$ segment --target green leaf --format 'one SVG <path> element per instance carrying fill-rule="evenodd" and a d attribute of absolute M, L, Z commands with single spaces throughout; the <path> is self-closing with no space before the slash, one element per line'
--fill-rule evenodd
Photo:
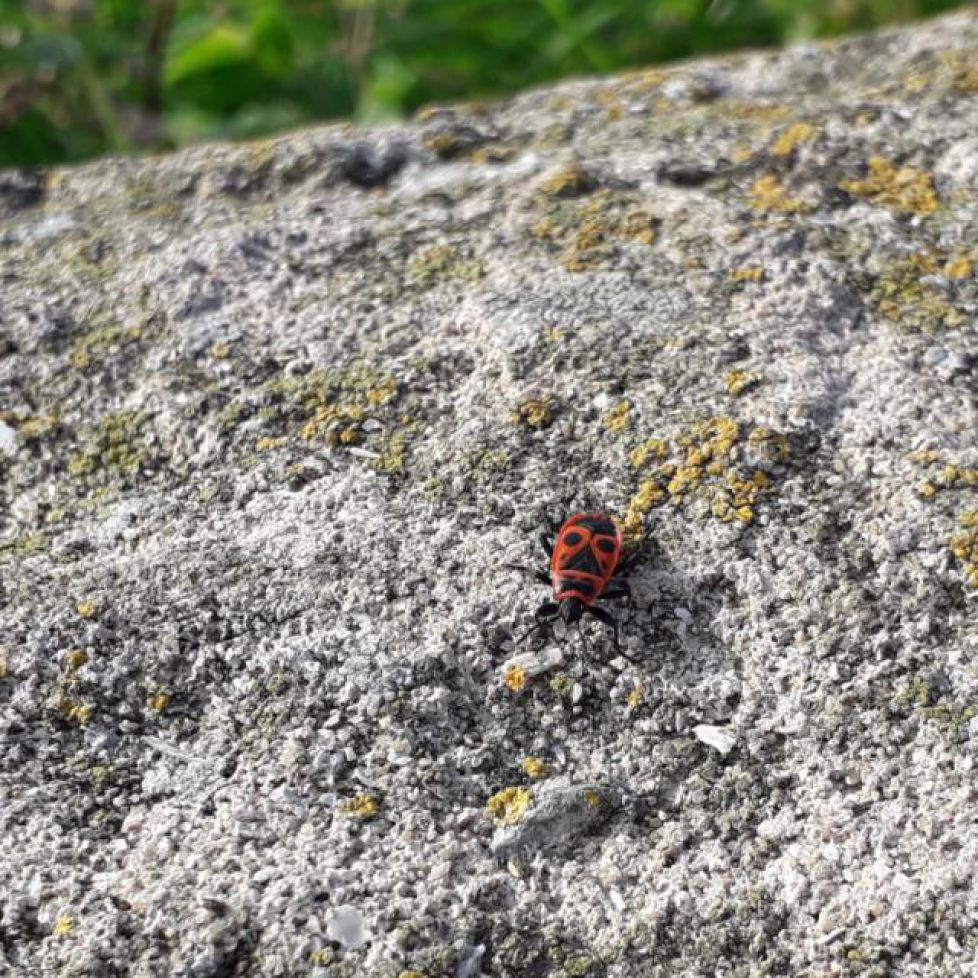
<path fill-rule="evenodd" d="M 292 70 L 294 59 L 294 43 L 288 20 L 282 14 L 275 4 L 262 9 L 257 15 L 253 23 L 251 33 L 251 41 L 255 56 L 259 65 L 264 72 L 273 77 L 285 75 Z"/>
<path fill-rule="evenodd" d="M 167 86 L 172 86 L 196 77 L 246 63 L 251 57 L 249 34 L 237 25 L 219 24 L 206 34 L 176 53 L 168 60 L 164 74 L 164 81 Z"/>

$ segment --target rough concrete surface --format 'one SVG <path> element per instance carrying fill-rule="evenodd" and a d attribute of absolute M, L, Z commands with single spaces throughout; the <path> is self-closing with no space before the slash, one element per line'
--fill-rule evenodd
<path fill-rule="evenodd" d="M 208 146 L 157 159 L 112 161 L 0 179 L 0 476 L 0 972 L 17 976 L 428 976 L 974 976 L 978 904 L 978 497 L 976 342 L 978 281 L 978 20 L 973 12 L 870 36 L 563 84 L 496 104 L 434 108 L 395 129 L 319 128 L 254 145 Z M 615 513 L 632 543 L 650 531 L 633 575 L 635 607 L 620 606 L 622 655 L 600 622 L 511 644 L 547 590 L 507 564 L 537 564 L 539 528 L 582 508 Z"/>

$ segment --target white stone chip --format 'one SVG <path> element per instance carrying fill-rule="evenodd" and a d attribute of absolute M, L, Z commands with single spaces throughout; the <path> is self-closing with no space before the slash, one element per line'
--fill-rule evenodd
<path fill-rule="evenodd" d="M 347 949 L 357 949 L 367 942 L 369 936 L 365 926 L 363 915 L 357 908 L 351 905 L 344 905 L 337 908 L 335 912 L 327 919 L 327 935 L 329 939 L 337 941 Z"/>
<path fill-rule="evenodd" d="M 728 728 L 703 724 L 693 727 L 692 732 L 697 739 L 725 755 L 733 748 L 736 742 L 736 734 Z"/>
<path fill-rule="evenodd" d="M 15 454 L 17 447 L 17 438 L 15 429 L 3 422 L 0 422 L 0 452 L 10 455 Z"/>

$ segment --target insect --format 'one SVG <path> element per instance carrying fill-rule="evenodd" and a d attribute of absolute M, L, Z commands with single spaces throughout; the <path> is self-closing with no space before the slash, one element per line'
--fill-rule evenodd
<path fill-rule="evenodd" d="M 578 513 L 569 517 L 560 528 L 552 544 L 546 532 L 540 535 L 540 541 L 550 560 L 549 571 L 542 569 L 531 571 L 538 581 L 552 587 L 554 600 L 545 602 L 535 612 L 535 624 L 517 640 L 516 645 L 533 632 L 547 627 L 559 617 L 568 625 L 576 625 L 586 614 L 613 628 L 615 650 L 620 651 L 617 621 L 608 611 L 595 605 L 595 601 L 631 597 L 630 585 L 625 577 L 639 551 L 622 559 L 622 534 L 612 517 L 599 513 Z"/>

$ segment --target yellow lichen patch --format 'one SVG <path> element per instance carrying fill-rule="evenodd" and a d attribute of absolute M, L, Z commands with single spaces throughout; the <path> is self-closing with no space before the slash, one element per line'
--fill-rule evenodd
<path fill-rule="evenodd" d="M 626 701 L 629 710 L 634 711 L 640 706 L 644 699 L 644 693 L 643 688 L 639 685 L 635 685 L 629 693 Z"/>
<path fill-rule="evenodd" d="M 379 802 L 374 795 L 367 793 L 362 793 L 343 802 L 339 805 L 339 811 L 346 816 L 366 821 L 376 817 L 379 813 Z"/>
<path fill-rule="evenodd" d="M 944 487 L 978 487 L 978 468 L 958 465 L 954 463 L 946 464 L 937 477 Z"/>
<path fill-rule="evenodd" d="M 9 666 L 9 662 L 6 650 L 0 647 L 0 681 L 5 679 L 10 675 Z"/>
<path fill-rule="evenodd" d="M 503 682 L 508 688 L 514 692 L 518 692 L 524 689 L 528 681 L 528 675 L 525 668 L 515 663 L 510 663 L 505 669 L 503 675 Z"/>
<path fill-rule="evenodd" d="M 552 326 L 543 326 L 541 329 L 543 338 L 546 342 L 553 343 L 558 343 L 563 337 L 563 333 L 558 327 Z"/>
<path fill-rule="evenodd" d="M 626 400 L 620 400 L 604 415 L 604 426 L 610 431 L 617 434 L 624 432 L 631 424 L 631 414 L 632 406 L 630 402 Z"/>
<path fill-rule="evenodd" d="M 227 341 L 220 341 L 213 344 L 209 352 L 212 359 L 221 360 L 227 359 L 230 355 L 232 350 L 232 344 Z"/>
<path fill-rule="evenodd" d="M 945 276 L 950 279 L 963 279 L 971 277 L 973 270 L 973 266 L 971 261 L 967 255 L 959 254 L 950 258 L 945 264 L 943 270 Z"/>
<path fill-rule="evenodd" d="M 842 190 L 855 195 L 869 198 L 878 204 L 890 207 L 900 212 L 927 215 L 936 211 L 940 203 L 931 174 L 911 166 L 900 167 L 883 157 L 873 156 L 868 161 L 868 174 L 862 179 L 842 180 L 839 185 Z"/>
<path fill-rule="evenodd" d="M 522 762 L 521 767 L 524 773 L 533 780 L 540 780 L 548 777 L 549 771 L 545 763 L 538 758 L 533 756 L 527 756 Z"/>
<path fill-rule="evenodd" d="M 584 195 L 589 193 L 597 187 L 597 181 L 593 174 L 583 167 L 580 163 L 576 161 L 568 165 L 563 166 L 547 174 L 539 185 L 540 192 L 550 197 L 571 197 Z"/>
<path fill-rule="evenodd" d="M 517 156 L 518 150 L 514 147 L 499 143 L 492 143 L 475 148 L 466 155 L 466 159 L 474 163 L 505 163 Z"/>
<path fill-rule="evenodd" d="M 384 374 L 379 376 L 374 384 L 366 389 L 365 394 L 368 405 L 375 406 L 386 404 L 394 400 L 397 396 L 399 389 L 397 380 L 391 374 Z"/>
<path fill-rule="evenodd" d="M 635 210 L 624 215 L 617 227 L 617 231 L 620 236 L 634 239 L 643 244 L 649 245 L 653 244 L 656 238 L 656 227 L 659 221 L 647 211 L 641 210 Z"/>
<path fill-rule="evenodd" d="M 89 619 L 95 616 L 97 610 L 97 606 L 92 600 L 87 600 L 79 603 L 76 607 L 77 613 L 84 618 Z"/>
<path fill-rule="evenodd" d="M 760 281 L 764 278 L 765 272 L 764 268 L 760 266 L 746 266 L 746 267 L 731 269 L 728 274 L 729 279 L 734 282 L 756 282 Z"/>
<path fill-rule="evenodd" d="M 410 970 L 404 970 L 398 973 L 397 978 L 427 978 L 426 974 L 418 971 L 408 969 Z"/>
<path fill-rule="evenodd" d="M 18 434 L 25 441 L 29 442 L 41 439 L 55 432 L 60 424 L 60 416 L 56 412 L 46 415 L 24 417 L 18 424 Z"/>
<path fill-rule="evenodd" d="M 680 439 L 680 444 L 687 448 L 686 465 L 692 467 L 700 467 L 711 459 L 725 460 L 734 446 L 740 434 L 740 426 L 735 420 L 720 416 L 714 416 L 694 426 L 690 435 Z"/>
<path fill-rule="evenodd" d="M 313 415 L 303 426 L 299 435 L 304 441 L 321 440 L 333 445 L 343 443 L 348 444 L 356 440 L 349 433 L 357 430 L 356 425 L 364 416 L 364 410 L 355 404 L 336 405 L 328 404 L 316 406 Z M 351 420 L 355 424 L 348 424 Z"/>
<path fill-rule="evenodd" d="M 716 108 L 722 114 L 756 121 L 760 123 L 773 123 L 789 119 L 793 113 L 793 108 L 782 104 L 730 99 L 725 99 L 717 101 Z"/>
<path fill-rule="evenodd" d="M 458 159 L 472 149 L 472 141 L 465 136 L 447 129 L 440 129 L 424 133 L 422 137 L 423 145 L 441 159 L 446 160 Z"/>
<path fill-rule="evenodd" d="M 74 918 L 69 914 L 62 914 L 57 917 L 53 930 L 54 937 L 62 938 L 68 936 L 74 928 L 76 923 Z"/>
<path fill-rule="evenodd" d="M 88 655 L 84 650 L 76 648 L 68 651 L 65 660 L 65 664 L 66 676 L 72 676 L 88 662 Z"/>
<path fill-rule="evenodd" d="M 771 153 L 775 156 L 787 156 L 797 147 L 802 144 L 813 141 L 818 134 L 818 128 L 806 122 L 796 122 L 783 131 L 771 146 Z"/>
<path fill-rule="evenodd" d="M 288 443 L 288 436 L 283 436 L 275 437 L 265 436 L 256 441 L 255 447 L 257 451 L 267 451 L 281 447 Z"/>
<path fill-rule="evenodd" d="M 934 450 L 920 450 L 910 454 L 909 458 L 914 464 L 927 467 L 928 471 L 926 477 L 917 487 L 918 493 L 925 498 L 932 499 L 942 490 L 970 489 L 978 487 L 978 467 L 965 466 L 954 462 L 941 463 L 940 454 Z"/>
<path fill-rule="evenodd" d="M 518 403 L 510 416 L 513 424 L 535 429 L 543 429 L 552 424 L 555 400 L 549 393 L 541 396 L 532 395 L 522 398 Z"/>
<path fill-rule="evenodd" d="M 678 459 L 659 464 L 652 477 L 643 481 L 629 503 L 626 517 L 622 522 L 625 539 L 636 540 L 642 536 L 643 516 L 653 507 L 668 501 L 677 508 L 694 498 L 705 501 L 713 517 L 725 521 L 752 522 L 757 498 L 773 486 L 772 478 L 765 471 L 745 465 L 750 462 L 752 466 L 783 462 L 788 456 L 788 442 L 784 436 L 770 429 L 758 427 L 747 437 L 746 453 L 740 424 L 731 418 L 713 417 L 696 425 L 687 433 L 676 439 L 681 455 Z"/>
<path fill-rule="evenodd" d="M 504 826 L 514 825 L 520 821 L 532 801 L 532 792 L 528 789 L 521 787 L 508 787 L 491 796 L 487 803 L 487 811 L 497 825 Z"/>
<path fill-rule="evenodd" d="M 669 449 L 667 440 L 656 438 L 650 438 L 630 451 L 629 459 L 634 468 L 641 468 L 651 459 L 662 460 L 668 457 Z"/>
<path fill-rule="evenodd" d="M 782 213 L 787 214 L 804 213 L 812 209 L 810 205 L 799 199 L 789 195 L 776 176 L 772 174 L 766 174 L 757 178 L 748 191 L 748 202 L 753 209 L 761 213 Z"/>
<path fill-rule="evenodd" d="M 589 807 L 596 809 L 600 808 L 602 804 L 602 798 L 599 792 L 592 789 L 585 789 L 584 794 L 585 801 Z"/>
<path fill-rule="evenodd" d="M 954 535 L 950 540 L 949 545 L 952 552 L 962 563 L 964 576 L 970 586 L 978 588 L 978 528 L 972 527 Z M 966 514 L 973 517 L 973 514 Z"/>
<path fill-rule="evenodd" d="M 971 94 L 978 93 L 978 64 L 962 70 L 955 79 L 954 86 L 957 91 L 963 94 Z"/>
<path fill-rule="evenodd" d="M 90 719 L 93 713 L 93 708 L 89 705 L 65 696 L 61 696 L 57 702 L 57 708 L 67 720 L 76 722 L 81 725 L 86 724 Z"/>
<path fill-rule="evenodd" d="M 737 520 L 744 523 L 753 521 L 755 501 L 759 493 L 770 487 L 771 479 L 763 472 L 758 470 L 746 479 L 733 471 L 726 471 L 726 487 L 717 489 L 712 501 L 711 510 L 714 516 L 723 521 Z"/>
<path fill-rule="evenodd" d="M 442 280 L 476 281 L 484 275 L 484 267 L 481 261 L 463 256 L 456 247 L 446 244 L 438 244 L 416 251 L 407 262 L 407 269 L 410 279 L 424 287 L 429 287 Z"/>
<path fill-rule="evenodd" d="M 724 378 L 724 384 L 728 393 L 734 396 L 737 396 L 756 386 L 760 382 L 761 376 L 757 373 L 738 369 L 734 369 L 727 372 Z"/>
<path fill-rule="evenodd" d="M 162 691 L 158 691 L 148 697 L 146 703 L 148 708 L 153 711 L 159 713 L 163 713 L 167 708 L 170 702 L 171 698 L 169 693 Z"/>
<path fill-rule="evenodd" d="M 566 270 L 577 272 L 601 266 L 616 257 L 618 243 L 631 241 L 649 245 L 655 242 L 658 219 L 644 208 L 631 206 L 636 200 L 637 194 L 618 191 L 595 191 L 583 201 L 565 201 L 545 196 L 538 199 L 537 205 L 546 215 L 533 223 L 529 231 L 533 237 L 559 245 L 559 261 Z"/>
<path fill-rule="evenodd" d="M 629 502 L 626 515 L 621 521 L 622 534 L 625 542 L 631 545 L 637 545 L 644 535 L 644 516 L 649 513 L 651 509 L 664 503 L 668 497 L 666 491 L 658 480 L 652 479 L 646 479 L 639 485 L 638 489 Z"/>

